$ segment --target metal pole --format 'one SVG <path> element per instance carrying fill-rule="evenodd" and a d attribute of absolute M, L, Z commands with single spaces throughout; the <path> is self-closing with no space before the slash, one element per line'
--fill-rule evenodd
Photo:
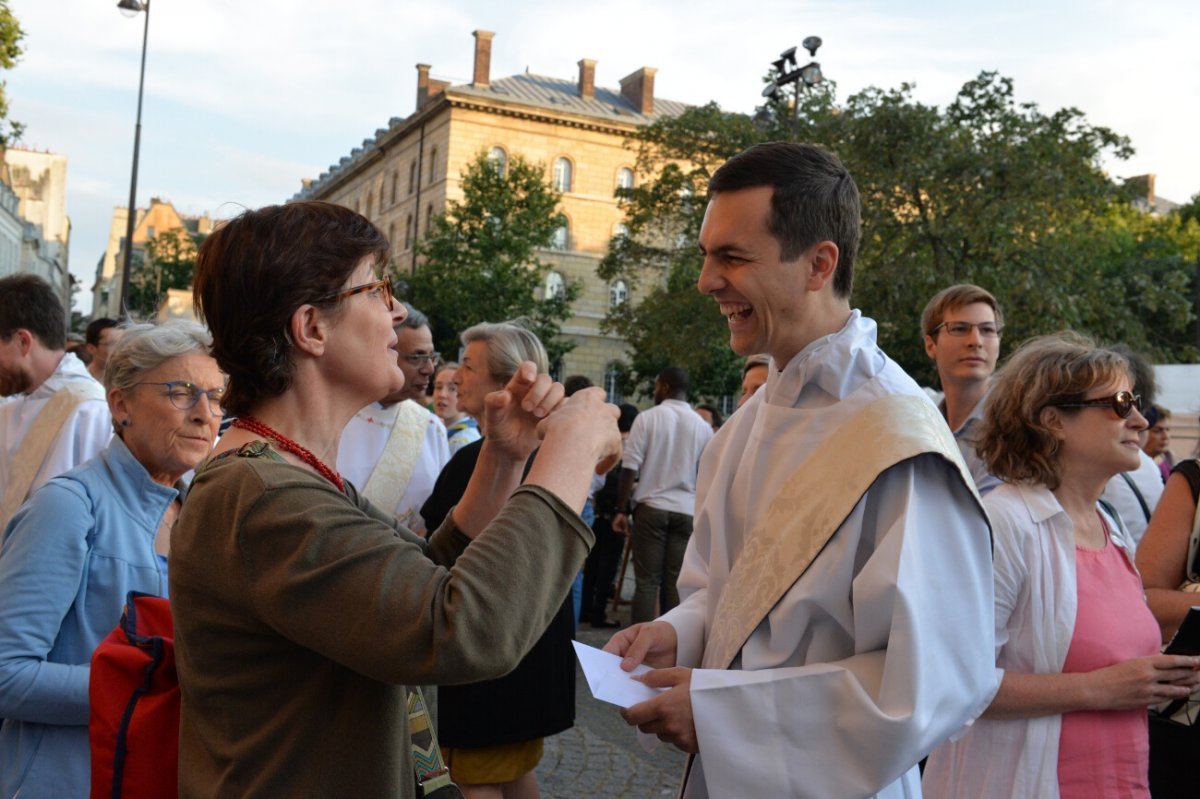
<path fill-rule="evenodd" d="M 121 285 L 121 309 L 124 316 L 129 319 L 129 290 L 136 211 L 136 197 L 140 141 L 142 105 L 150 7 L 150 0 L 145 0 L 143 7 L 145 15 L 138 97 L 131 179 Z"/>

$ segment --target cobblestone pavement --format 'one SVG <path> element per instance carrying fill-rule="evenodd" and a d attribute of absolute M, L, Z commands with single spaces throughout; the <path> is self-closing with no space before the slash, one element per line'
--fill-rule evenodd
<path fill-rule="evenodd" d="M 686 757 L 683 753 L 663 743 L 653 754 L 646 753 L 637 742 L 635 731 L 622 720 L 617 707 L 594 699 L 576 663 L 576 722 L 573 728 L 561 734 L 546 739 L 544 756 L 537 770 L 542 799 L 663 799 L 676 796 Z M 589 624 L 581 624 L 577 634 L 578 640 L 592 646 L 602 646 L 616 630 L 592 630 Z M 627 605 L 619 615 L 625 623 L 629 622 Z"/>

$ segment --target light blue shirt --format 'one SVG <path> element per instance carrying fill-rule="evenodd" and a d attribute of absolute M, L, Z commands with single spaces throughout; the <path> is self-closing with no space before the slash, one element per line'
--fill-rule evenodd
<path fill-rule="evenodd" d="M 0 717 L 5 719 L 0 735 L 0 797 L 88 797 L 90 779 L 88 685 L 92 652 L 119 622 L 127 593 L 132 590 L 163 596 L 167 593 L 166 567 L 153 548 L 156 534 L 166 510 L 181 492 L 156 483 L 119 438 L 113 437 L 108 447 L 91 460 L 48 482 L 21 507 L 6 529 L 0 552 Z"/>

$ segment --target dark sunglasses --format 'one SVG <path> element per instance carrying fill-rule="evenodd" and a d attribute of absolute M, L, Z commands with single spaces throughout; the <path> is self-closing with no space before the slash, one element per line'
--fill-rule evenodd
<path fill-rule="evenodd" d="M 1120 391 L 1110 397 L 1106 397 L 1072 403 L 1053 403 L 1051 407 L 1067 408 L 1109 407 L 1121 418 L 1129 418 L 1135 408 L 1141 412 L 1142 404 L 1142 399 L 1140 395 L 1136 395 L 1128 391 Z"/>

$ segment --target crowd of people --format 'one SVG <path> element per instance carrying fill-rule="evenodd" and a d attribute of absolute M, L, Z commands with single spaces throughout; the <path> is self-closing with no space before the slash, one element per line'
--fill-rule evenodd
<path fill-rule="evenodd" d="M 429 318 L 391 293 L 388 240 L 363 216 L 332 203 L 298 202 L 243 212 L 205 239 L 196 262 L 194 297 L 201 323 L 133 324 L 98 318 L 70 352 L 63 309 L 47 283 L 23 274 L 0 282 L 0 797 L 90 795 L 89 662 L 133 591 L 170 598 L 179 691 L 179 795 L 535 798 L 544 739 L 574 725 L 576 625 L 616 630 L 605 647 L 658 695 L 620 711 L 627 723 L 690 754 L 682 797 L 1191 797 L 1188 762 L 1199 749 L 1200 656 L 1164 653 L 1200 591 L 1200 461 L 1171 453 L 1169 410 L 1155 404 L 1154 370 L 1137 353 L 1067 332 L 1022 342 L 1000 366 L 1004 313 L 992 292 L 967 283 L 944 288 L 927 303 L 919 332 L 941 380 L 937 403 L 876 345 L 876 323 L 850 304 L 860 232 L 858 187 L 837 156 L 815 145 L 752 146 L 715 171 L 698 244 L 704 260 L 697 288 L 717 303 L 744 370 L 735 412 L 690 403 L 687 371 L 672 365 L 657 374 L 651 408 L 615 407 L 582 375 L 555 382 L 543 344 L 520 320 L 485 322 L 463 331 L 457 362 L 435 351 Z M 619 561 L 628 548 L 635 584 L 627 628 L 611 616 Z"/>

